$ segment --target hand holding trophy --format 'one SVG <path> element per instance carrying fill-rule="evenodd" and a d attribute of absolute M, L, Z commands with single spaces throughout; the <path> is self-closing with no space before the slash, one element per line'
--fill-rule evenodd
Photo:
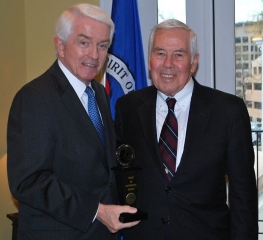
<path fill-rule="evenodd" d="M 142 168 L 138 167 L 131 166 L 132 163 L 135 157 L 134 149 L 130 145 L 122 144 L 117 150 L 116 154 L 117 158 L 118 166 L 111 168 L 115 173 L 116 180 L 117 184 L 117 188 L 119 199 L 121 205 L 129 205 L 136 208 L 137 191 L 138 185 L 137 179 L 139 172 Z M 122 213 L 119 218 L 120 222 L 127 223 L 125 222 L 130 222 L 134 221 L 143 220 L 147 218 L 147 214 L 141 210 L 137 209 L 137 212 L 133 214 L 129 213 Z"/>

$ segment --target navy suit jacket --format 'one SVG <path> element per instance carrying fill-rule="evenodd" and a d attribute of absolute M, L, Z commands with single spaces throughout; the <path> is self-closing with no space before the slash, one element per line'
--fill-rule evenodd
<path fill-rule="evenodd" d="M 116 136 L 119 144 L 123 143 L 131 145 L 135 151 L 135 158 L 134 165 L 140 166 L 143 170 L 139 173 L 137 203 L 137 207 L 148 213 L 148 219 L 133 228 L 124 231 L 125 240 L 143 239 L 148 240 L 158 240 L 165 239 L 165 233 L 171 231 L 172 239 L 187 240 L 197 239 L 204 240 L 216 240 L 237 239 L 256 240 L 258 235 L 257 218 L 257 193 L 254 170 L 254 154 L 251 137 L 250 122 L 245 104 L 241 98 L 202 86 L 194 80 L 194 87 L 190 107 L 185 143 L 184 150 L 180 164 L 174 177 L 170 182 L 167 181 L 158 146 L 156 131 L 156 103 L 157 89 L 153 86 L 128 94 L 118 100 L 116 107 L 116 117 L 115 122 Z M 230 209 L 226 203 L 226 186 L 225 177 L 226 173 L 229 178 L 229 193 Z"/>
<path fill-rule="evenodd" d="M 96 97 L 106 131 L 106 150 L 104 147 L 88 115 L 74 90 L 56 62 L 43 75 L 25 85 L 15 96 L 9 115 L 7 140 L 8 146 L 8 176 L 11 192 L 19 202 L 19 219 L 18 240 L 47 240 L 110 239 L 118 239 L 117 234 L 111 234 L 106 227 L 95 218 L 99 202 L 107 204 L 116 203 L 115 179 L 110 168 L 115 164 L 115 135 L 107 95 L 103 86 L 93 79 L 92 86 L 96 93 Z"/>

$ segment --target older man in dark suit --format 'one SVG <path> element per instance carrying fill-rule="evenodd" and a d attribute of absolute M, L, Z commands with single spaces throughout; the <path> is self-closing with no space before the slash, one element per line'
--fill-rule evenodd
<path fill-rule="evenodd" d="M 139 222 L 122 224 L 119 220 L 120 213 L 125 212 L 135 213 L 137 209 L 127 206 L 116 206 L 117 201 L 114 177 L 111 168 L 115 163 L 115 137 L 112 119 L 110 114 L 108 98 L 104 88 L 101 84 L 93 80 L 103 67 L 114 30 L 114 25 L 109 16 L 97 6 L 86 4 L 79 4 L 65 11 L 57 21 L 55 42 L 58 59 L 43 75 L 25 85 L 16 95 L 10 111 L 8 126 L 8 175 L 11 192 L 19 202 L 18 240 L 81 240 L 107 240 L 118 239 L 118 234 L 112 234 L 123 228 L 133 226 Z M 97 117 L 95 121 L 93 117 L 96 111 Z"/>
<path fill-rule="evenodd" d="M 133 228 L 124 230 L 124 240 L 140 239 L 147 240 L 225 240 L 229 239 L 242 240 L 257 240 L 257 193 L 254 170 L 254 155 L 251 138 L 250 122 L 246 107 L 242 99 L 207 87 L 201 86 L 193 77 L 199 61 L 198 46 L 196 34 L 186 25 L 176 20 L 168 20 L 157 25 L 151 32 L 149 44 L 149 68 L 153 82 L 153 86 L 130 93 L 119 99 L 116 106 L 116 114 L 115 125 L 118 144 L 129 144 L 134 148 L 135 154 L 134 165 L 142 167 L 138 181 L 137 207 L 148 213 L 148 219 Z M 229 207 L 227 204 L 225 175 L 229 177 Z"/>

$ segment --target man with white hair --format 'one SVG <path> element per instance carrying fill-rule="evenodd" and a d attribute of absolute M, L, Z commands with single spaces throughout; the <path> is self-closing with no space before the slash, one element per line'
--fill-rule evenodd
<path fill-rule="evenodd" d="M 114 24 L 108 15 L 98 7 L 90 4 L 79 4 L 64 11 L 57 21 L 55 41 L 57 60 L 44 74 L 25 85 L 15 96 L 9 115 L 7 143 L 8 147 L 8 176 L 11 192 L 19 202 L 18 240 L 108 240 L 119 239 L 118 231 L 123 228 L 135 226 L 139 222 L 121 223 L 118 218 L 122 212 L 135 213 L 136 209 L 129 206 L 118 206 L 114 174 L 111 169 L 115 164 L 115 137 L 113 124 L 110 111 L 108 97 L 103 86 L 94 80 L 95 76 L 100 72 L 105 62 L 114 31 Z"/>

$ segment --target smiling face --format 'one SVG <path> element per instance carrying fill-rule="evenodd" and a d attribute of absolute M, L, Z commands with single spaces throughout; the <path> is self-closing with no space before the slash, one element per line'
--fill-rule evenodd
<path fill-rule="evenodd" d="M 184 88 L 191 78 L 192 74 L 196 71 L 199 59 L 199 55 L 195 56 L 191 62 L 190 34 L 190 32 L 181 28 L 172 28 L 170 29 L 157 29 L 155 35 L 153 43 L 152 50 L 150 54 L 149 63 L 149 70 L 151 71 L 151 75 L 153 83 L 158 90 L 162 92 L 168 96 L 173 96 L 177 93 Z"/>
<path fill-rule="evenodd" d="M 105 62 L 110 41 L 110 27 L 103 23 L 88 17 L 77 16 L 74 21 L 71 34 L 66 42 L 63 42 L 57 35 L 54 39 L 58 56 L 58 57 L 68 70 L 81 81 L 88 85 L 93 78 L 99 73 L 103 66 Z"/>

